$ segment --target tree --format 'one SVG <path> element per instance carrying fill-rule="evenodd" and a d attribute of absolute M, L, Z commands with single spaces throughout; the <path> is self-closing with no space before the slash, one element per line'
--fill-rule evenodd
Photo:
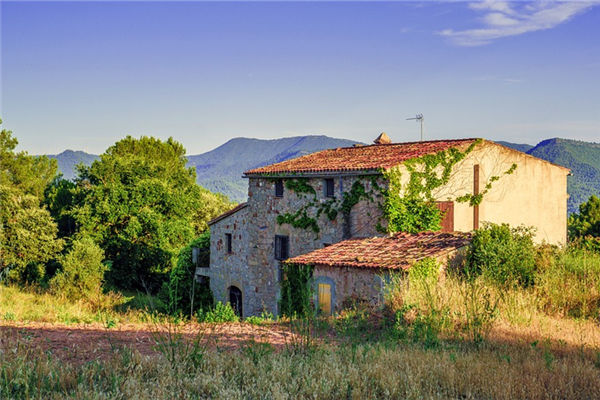
<path fill-rule="evenodd" d="M 72 210 L 74 206 L 74 199 L 75 183 L 62 177 L 62 174 L 58 174 L 55 178 L 47 187 L 44 194 L 44 203 L 57 224 L 59 237 L 69 239 L 76 233 L 76 226 L 75 221 L 72 215 Z"/>
<path fill-rule="evenodd" d="M 104 254 L 102 250 L 89 238 L 81 238 L 73 241 L 70 251 L 65 255 L 59 257 L 58 261 L 62 268 L 50 281 L 50 287 L 55 293 L 63 295 L 73 300 L 100 294 L 104 276 L 107 266 L 103 264 Z"/>
<path fill-rule="evenodd" d="M 50 160 L 46 157 L 29 156 L 26 152 L 14 152 L 18 142 L 11 132 L 3 129 L 0 133 L 0 278 L 4 277 L 11 281 L 37 280 L 44 275 L 44 264 L 51 259 L 62 249 L 63 241 L 57 238 L 57 227 L 48 210 L 41 205 L 44 191 L 49 182 L 55 177 L 57 168 L 55 160 Z"/>
<path fill-rule="evenodd" d="M 175 259 L 181 248 L 191 241 L 202 222 L 194 219 L 203 210 L 203 189 L 195 183 L 195 170 L 186 167 L 185 148 L 170 137 L 166 142 L 150 137 L 133 138 L 128 136 L 112 146 L 89 167 L 81 167 L 76 182 L 74 216 L 82 234 L 92 237 L 101 247 L 113 265 L 107 273 L 107 280 L 115 286 L 126 289 L 141 289 L 155 292 L 175 264 Z"/>
<path fill-rule="evenodd" d="M 592 195 L 587 202 L 583 203 L 579 206 L 579 213 L 574 213 L 569 217 L 568 226 L 569 238 L 574 241 L 592 250 L 596 250 L 600 251 L 600 198 Z"/>

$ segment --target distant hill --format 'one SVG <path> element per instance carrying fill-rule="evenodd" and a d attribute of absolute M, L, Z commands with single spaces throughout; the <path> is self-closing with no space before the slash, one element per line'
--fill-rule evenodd
<path fill-rule="evenodd" d="M 196 169 L 198 183 L 212 191 L 225 194 L 235 201 L 245 201 L 247 196 L 247 181 L 240 176 L 246 170 L 289 159 L 324 149 L 351 146 L 357 142 L 323 136 L 300 136 L 296 137 L 268 140 L 245 138 L 235 138 L 206 153 L 188 156 L 188 165 Z M 498 143 L 566 167 L 571 169 L 573 175 L 568 178 L 568 190 L 570 197 L 568 201 L 568 213 L 577 212 L 579 204 L 587 200 L 593 194 L 600 195 L 600 143 L 595 143 L 555 138 L 542 141 L 535 146 L 499 141 Z M 57 159 L 59 168 L 66 178 L 71 179 L 75 176 L 75 165 L 81 162 L 88 166 L 99 156 L 79 151 L 67 150 L 57 155 L 48 156 Z"/>
<path fill-rule="evenodd" d="M 198 183 L 212 191 L 224 193 L 234 200 L 243 202 L 247 197 L 247 180 L 242 178 L 243 172 L 250 169 L 286 160 L 329 148 L 346 147 L 358 143 L 350 140 L 333 138 L 325 136 L 315 136 L 311 135 L 268 140 L 245 138 L 234 138 L 213 150 L 203 154 L 188 156 L 188 164 L 196 169 Z"/>
<path fill-rule="evenodd" d="M 95 160 L 100 156 L 91 154 L 81 151 L 66 150 L 61 153 L 54 155 L 46 155 L 50 158 L 56 159 L 58 164 L 58 169 L 63 175 L 66 179 L 72 179 L 75 177 L 76 169 L 76 165 L 82 163 L 89 166 Z"/>
<path fill-rule="evenodd" d="M 508 142 L 502 141 L 494 141 L 497 143 L 514 149 L 522 152 L 526 153 L 533 148 L 534 148 L 534 146 L 529 144 L 521 144 Z"/>
<path fill-rule="evenodd" d="M 241 177 L 243 172 L 250 169 L 304 155 L 324 149 L 350 146 L 359 142 L 343 139 L 338 139 L 325 136 L 299 136 L 295 137 L 268 140 L 245 138 L 235 138 L 216 148 L 206 153 L 188 156 L 188 166 L 196 168 L 197 178 L 197 183 L 214 192 L 221 192 L 236 201 L 245 201 L 247 197 L 247 181 Z M 73 179 L 76 173 L 75 166 L 80 163 L 89 165 L 100 156 L 78 151 L 67 150 L 59 154 L 47 156 L 57 160 L 59 169 L 67 179 Z"/>
<path fill-rule="evenodd" d="M 596 143 L 556 138 L 542 141 L 536 146 L 527 152 L 529 154 L 544 159 L 571 169 L 572 175 L 568 177 L 568 192 L 570 196 L 568 202 L 568 209 L 569 213 L 578 212 L 578 206 L 583 202 L 587 201 L 592 194 L 596 195 L 600 194 L 600 143 Z"/>

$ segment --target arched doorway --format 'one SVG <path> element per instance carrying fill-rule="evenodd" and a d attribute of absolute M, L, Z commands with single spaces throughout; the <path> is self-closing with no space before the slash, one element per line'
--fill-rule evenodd
<path fill-rule="evenodd" d="M 242 298 L 242 293 L 240 289 L 235 286 L 231 286 L 230 288 L 229 286 L 229 301 L 231 306 L 236 314 L 237 315 L 241 318 L 243 317 Z"/>

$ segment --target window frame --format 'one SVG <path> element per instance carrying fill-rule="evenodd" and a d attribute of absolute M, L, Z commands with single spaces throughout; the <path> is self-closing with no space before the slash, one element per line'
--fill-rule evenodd
<path fill-rule="evenodd" d="M 327 198 L 335 198 L 335 182 L 334 178 L 324 178 L 324 185 L 323 183 L 324 191 L 324 196 Z M 331 192 L 328 190 L 331 189 Z"/>
<path fill-rule="evenodd" d="M 227 254 L 233 254 L 233 237 L 232 233 L 225 233 L 226 243 L 226 250 Z"/>
<path fill-rule="evenodd" d="M 274 259 L 281 261 L 285 260 L 289 258 L 289 252 L 290 248 L 289 243 L 289 236 L 285 235 L 275 235 L 274 244 Z M 284 248 L 283 243 L 285 243 L 285 256 L 283 250 Z"/>
<path fill-rule="evenodd" d="M 278 179 L 275 181 L 274 188 L 274 193 L 276 198 L 282 198 L 284 193 L 284 188 L 283 179 Z"/>

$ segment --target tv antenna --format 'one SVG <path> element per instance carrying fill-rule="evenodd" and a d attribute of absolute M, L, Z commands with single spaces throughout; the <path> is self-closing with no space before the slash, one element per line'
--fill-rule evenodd
<path fill-rule="evenodd" d="M 416 114 L 416 116 L 412 118 L 407 118 L 407 120 L 415 120 L 418 122 L 420 122 L 420 140 L 423 141 L 423 129 L 424 117 L 422 113 L 418 113 L 420 114 Z"/>

